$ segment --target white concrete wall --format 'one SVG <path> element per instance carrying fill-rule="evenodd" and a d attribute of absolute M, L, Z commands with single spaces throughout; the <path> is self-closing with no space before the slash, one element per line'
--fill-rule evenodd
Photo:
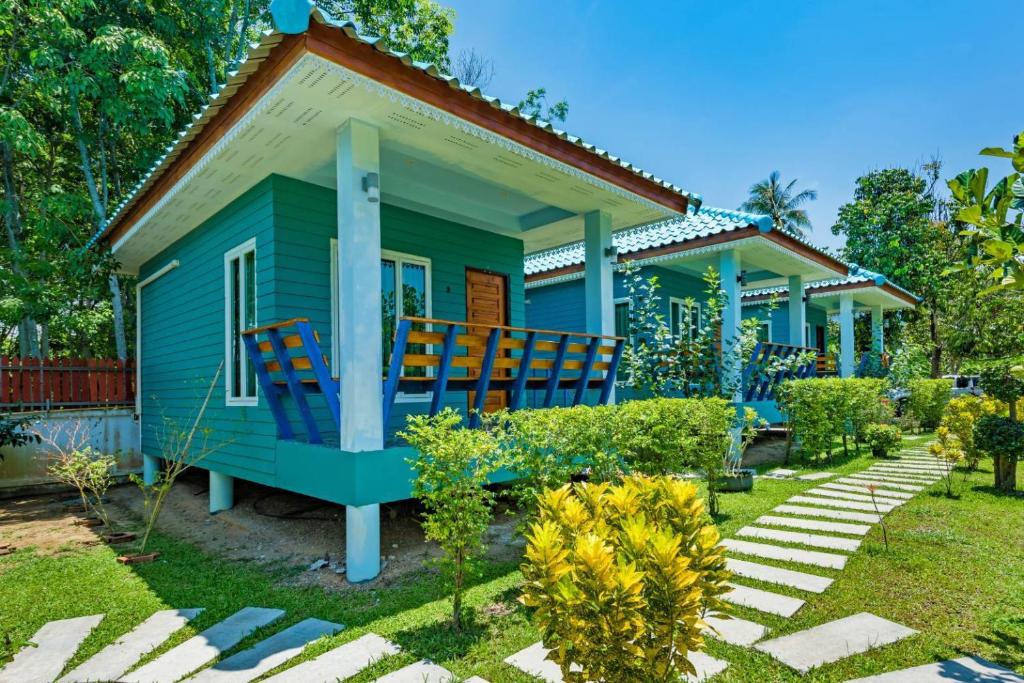
<path fill-rule="evenodd" d="M 44 437 L 44 441 L 53 440 L 60 444 L 67 444 L 77 425 L 88 441 L 88 445 L 99 451 L 117 456 L 116 476 L 138 471 L 141 467 L 141 452 L 139 440 L 139 428 L 133 417 L 133 410 L 129 408 L 113 409 L 67 410 L 25 414 L 33 418 L 32 428 Z M 44 443 L 17 448 L 5 447 L 2 451 L 4 458 L 0 465 L 0 490 L 56 483 L 46 472 L 51 449 Z"/>

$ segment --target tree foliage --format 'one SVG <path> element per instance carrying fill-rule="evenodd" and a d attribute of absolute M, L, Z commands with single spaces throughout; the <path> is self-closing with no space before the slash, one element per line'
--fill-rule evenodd
<path fill-rule="evenodd" d="M 817 192 L 811 188 L 798 191 L 794 188 L 798 180 L 794 179 L 784 186 L 779 171 L 773 170 L 767 178 L 752 185 L 749 189 L 749 198 L 739 207 L 744 211 L 770 216 L 776 229 L 800 236 L 804 236 L 805 232 L 812 229 L 812 224 L 805 209 L 801 208 L 806 203 L 817 199 Z"/>

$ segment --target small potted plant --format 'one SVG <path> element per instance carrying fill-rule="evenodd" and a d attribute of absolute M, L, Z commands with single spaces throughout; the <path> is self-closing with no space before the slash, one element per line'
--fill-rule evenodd
<path fill-rule="evenodd" d="M 902 433 L 896 426 L 885 424 L 873 424 L 867 426 L 864 434 L 866 443 L 871 447 L 872 456 L 880 458 L 887 457 L 889 453 L 899 448 L 902 441 Z"/>
<path fill-rule="evenodd" d="M 756 436 L 757 430 L 764 423 L 752 409 L 746 407 L 739 430 L 739 434 L 729 438 L 727 451 L 724 459 L 722 476 L 716 483 L 716 490 L 723 492 L 741 492 L 753 490 L 756 469 L 742 467 L 743 455 Z"/>

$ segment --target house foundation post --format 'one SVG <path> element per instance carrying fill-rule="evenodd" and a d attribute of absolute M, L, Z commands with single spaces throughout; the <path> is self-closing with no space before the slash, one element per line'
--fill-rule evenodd
<path fill-rule="evenodd" d="M 741 377 L 743 361 L 740 339 L 742 316 L 741 286 L 742 272 L 741 255 L 737 250 L 731 249 L 720 253 L 719 262 L 720 286 L 727 299 L 722 311 L 721 343 L 722 347 L 721 380 L 724 387 L 731 387 L 732 400 L 737 405 L 737 414 L 741 416 L 740 404 L 743 399 Z M 739 448 L 742 437 L 742 428 L 738 421 L 732 428 L 733 456 L 739 453 Z"/>
<path fill-rule="evenodd" d="M 804 285 L 802 276 L 797 275 L 788 277 L 788 289 L 789 293 L 788 306 L 789 332 L 789 344 L 797 346 L 809 346 L 806 338 L 806 309 Z"/>
<path fill-rule="evenodd" d="M 355 119 L 349 119 L 338 129 L 336 154 L 337 186 L 338 297 L 340 396 L 340 450 L 354 452 L 382 450 L 384 445 L 382 398 L 383 359 L 381 342 L 382 326 L 380 307 L 381 288 L 380 151 L 379 128 Z M 380 573 L 380 532 L 379 505 L 346 506 L 346 572 L 349 582 L 360 582 L 375 578 Z"/>
<path fill-rule="evenodd" d="M 152 486 L 156 482 L 157 476 L 160 470 L 160 458 L 150 455 L 143 454 L 143 483 L 148 486 Z"/>
<path fill-rule="evenodd" d="M 839 323 L 840 327 L 840 360 L 839 375 L 844 378 L 853 376 L 855 364 L 854 335 L 854 316 L 852 295 L 845 293 L 840 293 Z"/>
<path fill-rule="evenodd" d="M 209 474 L 209 512 L 213 514 L 233 508 L 233 498 L 234 478 L 228 475 L 210 469 Z"/>
<path fill-rule="evenodd" d="M 614 317 L 614 292 L 613 265 L 616 259 L 616 254 L 613 248 L 611 216 L 608 212 L 594 211 L 584 215 L 585 268 L 584 272 L 586 331 L 591 334 L 614 335 L 615 330 Z M 615 403 L 615 394 L 613 388 L 608 403 Z"/>

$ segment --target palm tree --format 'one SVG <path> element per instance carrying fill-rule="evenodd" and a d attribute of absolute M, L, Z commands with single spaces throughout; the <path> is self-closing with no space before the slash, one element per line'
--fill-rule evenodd
<path fill-rule="evenodd" d="M 812 226 L 806 211 L 799 207 L 806 202 L 816 200 L 817 194 L 816 190 L 806 189 L 795 193 L 796 178 L 783 187 L 778 171 L 772 171 L 766 179 L 754 184 L 750 187 L 748 200 L 741 205 L 740 210 L 770 216 L 776 229 L 780 229 L 801 237 L 805 236 L 804 229 L 811 230 Z"/>

